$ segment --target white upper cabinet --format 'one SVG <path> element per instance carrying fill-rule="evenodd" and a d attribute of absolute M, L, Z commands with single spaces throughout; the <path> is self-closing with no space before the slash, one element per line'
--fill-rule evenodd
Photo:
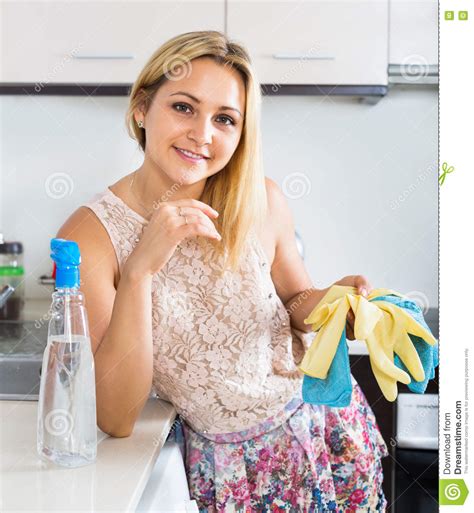
<path fill-rule="evenodd" d="M 434 65 L 438 64 L 438 2 L 434 0 L 390 0 L 390 11 L 389 64 L 419 64 Z"/>
<path fill-rule="evenodd" d="M 227 32 L 230 37 L 244 43 L 248 48 L 255 65 L 259 81 L 266 84 L 374 85 L 386 85 L 388 60 L 388 0 L 359 1 L 355 0 L 297 1 L 228 0 Z"/>
<path fill-rule="evenodd" d="M 133 83 L 144 64 L 154 51 L 169 38 L 188 31 L 199 30 L 224 30 L 225 17 L 224 0 L 144 1 L 34 1 L 33 2 L 2 1 L 0 5 L 1 25 L 1 57 L 0 82 L 44 84 L 52 83 L 127 84 Z M 170 65 L 179 63 L 179 55 Z"/>

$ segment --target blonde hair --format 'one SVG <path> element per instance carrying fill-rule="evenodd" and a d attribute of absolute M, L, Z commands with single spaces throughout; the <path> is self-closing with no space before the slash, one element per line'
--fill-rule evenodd
<path fill-rule="evenodd" d="M 243 127 L 239 144 L 225 168 L 208 178 L 200 200 L 220 212 L 215 224 L 222 237 L 222 241 L 206 238 L 214 247 L 217 252 L 225 256 L 224 269 L 229 266 L 233 271 L 237 269 L 240 256 L 252 228 L 262 230 L 267 210 L 267 203 L 261 146 L 260 126 L 261 98 L 260 86 L 255 76 L 247 50 L 241 45 L 228 39 L 223 33 L 216 31 L 196 31 L 182 34 L 170 39 L 154 52 L 132 86 L 126 118 L 127 129 L 131 137 L 137 141 L 144 152 L 146 144 L 146 132 L 137 126 L 133 112 L 140 108 L 146 113 L 157 90 L 169 76 L 170 68 L 188 66 L 192 60 L 201 57 L 209 57 L 224 66 L 235 68 L 241 75 L 245 84 L 246 98 Z"/>

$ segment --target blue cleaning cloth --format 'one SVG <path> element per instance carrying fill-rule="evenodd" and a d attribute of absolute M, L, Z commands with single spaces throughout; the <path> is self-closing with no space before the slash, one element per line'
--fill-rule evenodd
<path fill-rule="evenodd" d="M 344 327 L 336 353 L 329 369 L 327 377 L 323 379 L 315 378 L 305 374 L 303 379 L 302 392 L 302 399 L 308 403 L 336 407 L 347 407 L 350 403 L 352 395 L 352 384 L 348 348 L 346 340 L 346 331 Z M 432 346 L 416 335 L 409 334 L 421 361 L 425 374 L 425 380 L 419 382 L 412 379 L 411 383 L 407 385 L 410 391 L 417 393 L 424 393 L 429 380 L 435 378 L 435 369 L 439 363 L 439 352 L 438 343 Z M 406 310 L 415 320 L 431 333 L 431 331 L 425 321 L 420 307 L 413 301 L 394 295 L 372 297 L 371 301 L 386 301 Z M 395 353 L 394 361 L 395 365 L 411 375 L 406 367 Z"/>
<path fill-rule="evenodd" d="M 350 404 L 352 395 L 352 384 L 349 359 L 348 348 L 346 340 L 346 329 L 344 328 L 335 355 L 325 379 L 316 378 L 305 374 L 303 379 L 302 396 L 304 402 L 335 407 L 345 407 Z"/>

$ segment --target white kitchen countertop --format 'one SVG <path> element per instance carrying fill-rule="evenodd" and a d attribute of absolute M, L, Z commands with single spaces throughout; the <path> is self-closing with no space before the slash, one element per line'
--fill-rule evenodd
<path fill-rule="evenodd" d="M 36 448 L 36 435 L 38 401 L 0 401 L 0 512 L 17 511 L 37 512 L 56 511 L 94 512 L 111 511 L 134 511 L 146 485 L 158 456 L 176 416 L 175 408 L 169 403 L 157 398 L 150 398 L 145 405 L 131 435 L 125 438 L 113 438 L 98 429 L 97 461 L 93 464 L 73 469 L 58 466 L 39 457 Z"/>
<path fill-rule="evenodd" d="M 369 355 L 366 343 L 364 341 L 356 340 L 349 340 L 347 341 L 348 345 L 348 349 L 349 355 Z"/>

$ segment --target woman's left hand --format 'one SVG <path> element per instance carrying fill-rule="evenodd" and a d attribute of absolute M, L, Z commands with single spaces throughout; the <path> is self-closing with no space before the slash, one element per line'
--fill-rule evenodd
<path fill-rule="evenodd" d="M 347 276 L 335 283 L 335 284 L 339 285 L 348 286 L 352 286 L 356 288 L 359 295 L 366 296 L 372 291 L 372 287 L 366 277 L 359 275 L 352 276 Z M 352 308 L 350 308 L 347 316 L 346 329 L 346 338 L 349 340 L 355 340 L 354 331 L 354 325 L 355 317 Z"/>

